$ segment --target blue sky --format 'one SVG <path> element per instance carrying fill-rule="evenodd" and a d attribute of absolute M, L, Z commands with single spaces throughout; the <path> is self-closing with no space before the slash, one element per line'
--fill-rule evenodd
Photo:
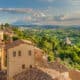
<path fill-rule="evenodd" d="M 80 0 L 0 0 L 0 23 L 5 23 L 7 22 L 11 24 L 44 24 L 59 25 L 80 25 Z"/>

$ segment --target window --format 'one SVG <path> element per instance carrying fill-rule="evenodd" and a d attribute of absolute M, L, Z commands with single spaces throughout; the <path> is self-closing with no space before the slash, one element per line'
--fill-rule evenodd
<path fill-rule="evenodd" d="M 32 68 L 32 65 L 28 66 L 31 68 Z"/>
<path fill-rule="evenodd" d="M 25 69 L 25 64 L 23 64 L 22 67 L 22 69 Z"/>
<path fill-rule="evenodd" d="M 28 54 L 29 52 L 29 56 L 31 56 L 31 50 L 29 50 Z"/>
<path fill-rule="evenodd" d="M 21 56 L 21 51 L 18 51 L 18 56 Z"/>
<path fill-rule="evenodd" d="M 16 51 L 13 51 L 13 57 L 16 57 Z"/>

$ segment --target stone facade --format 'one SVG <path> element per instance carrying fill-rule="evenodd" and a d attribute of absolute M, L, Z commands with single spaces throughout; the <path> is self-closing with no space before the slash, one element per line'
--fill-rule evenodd
<path fill-rule="evenodd" d="M 4 40 L 3 39 L 4 32 L 2 31 L 0 31 L 0 40 Z"/>
<path fill-rule="evenodd" d="M 14 46 L 16 47 L 11 47 L 7 49 L 7 74 L 8 80 L 11 80 L 13 76 L 25 70 L 29 67 L 33 67 L 35 63 L 34 60 L 34 47 L 32 45 L 25 43 L 19 43 L 21 44 Z"/>
<path fill-rule="evenodd" d="M 37 63 L 37 60 L 40 61 L 43 55 L 43 51 L 40 49 L 35 47 L 33 43 L 29 41 L 25 40 L 18 40 L 8 43 L 3 43 L 5 42 L 0 43 L 0 68 L 2 71 L 7 70 L 7 80 L 12 80 L 13 76 L 19 73 L 20 73 L 30 67 L 34 67 Z"/>

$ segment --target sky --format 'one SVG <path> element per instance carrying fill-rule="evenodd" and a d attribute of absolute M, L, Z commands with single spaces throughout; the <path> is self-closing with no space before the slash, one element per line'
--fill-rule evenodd
<path fill-rule="evenodd" d="M 15 24 L 24 25 L 22 24 L 26 25 L 31 24 L 46 25 L 48 24 L 49 25 L 80 25 L 80 0 L 0 0 L 0 24 L 3 23 L 3 24 L 6 23 L 13 24 L 17 25 Z"/>

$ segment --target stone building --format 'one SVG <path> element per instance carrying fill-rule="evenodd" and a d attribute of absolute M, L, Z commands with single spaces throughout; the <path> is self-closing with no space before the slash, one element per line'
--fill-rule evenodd
<path fill-rule="evenodd" d="M 35 47 L 33 43 L 27 40 L 18 40 L 14 41 L 11 39 L 14 34 L 13 33 L 13 32 L 6 30 L 7 31 L 2 30 L 4 31 L 0 31 L 0 70 L 3 70 L 1 71 L 6 70 L 7 70 L 7 76 L 8 80 L 11 80 L 12 77 L 17 74 L 21 72 L 27 68 L 28 67 L 33 67 L 36 63 L 36 59 L 38 59 L 39 55 L 41 59 L 42 54 L 39 53 L 43 52 L 39 49 Z M 4 35 L 7 35 L 5 36 L 10 38 L 8 40 L 7 39 L 5 43 L 4 39 Z M 39 54 L 36 54 L 37 53 Z"/>
<path fill-rule="evenodd" d="M 33 67 L 38 63 L 36 62 L 42 60 L 43 51 L 40 49 L 34 46 L 35 45 L 31 42 L 26 40 L 18 40 L 8 43 L 2 43 L 0 46 L 0 59 L 1 67 L 0 65 L 2 71 L 3 70 L 7 70 L 7 80 L 12 80 L 13 76 L 19 74 L 17 73 L 21 73 L 21 72 L 26 70 L 26 69 L 30 67 Z"/>
<path fill-rule="evenodd" d="M 72 43 L 69 37 L 66 37 L 64 43 L 68 45 L 71 45 Z"/>
<path fill-rule="evenodd" d="M 15 41 L 9 44 L 7 44 L 5 50 L 6 48 L 7 60 L 7 74 L 8 80 L 11 80 L 13 76 L 23 71 L 29 67 L 33 67 L 35 65 L 34 54 L 34 47 L 32 43 L 28 41 L 18 40 L 16 41 Z"/>
<path fill-rule="evenodd" d="M 44 51 L 36 47 L 34 47 L 34 51 L 35 63 L 36 66 L 40 64 L 41 61 L 42 63 L 44 52 Z"/>
<path fill-rule="evenodd" d="M 2 31 L 0 31 L 0 41 L 4 39 L 3 38 L 4 32 Z"/>
<path fill-rule="evenodd" d="M 11 43 L 12 41 L 13 32 L 8 30 L 0 30 L 0 70 L 2 70 L 6 69 L 7 62 L 6 61 L 6 56 L 7 58 L 6 53 L 6 52 L 5 48 L 7 43 Z M 7 42 L 7 40 L 5 40 L 5 35 L 7 39 L 8 38 L 9 38 Z M 6 63 L 6 64 L 5 65 L 5 63 Z"/>

